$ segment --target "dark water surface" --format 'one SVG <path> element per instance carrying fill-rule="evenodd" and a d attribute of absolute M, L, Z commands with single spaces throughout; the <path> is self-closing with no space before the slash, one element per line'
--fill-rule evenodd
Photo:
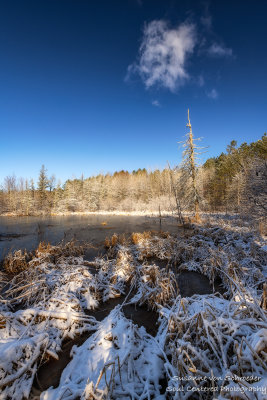
<path fill-rule="evenodd" d="M 68 241 L 74 238 L 80 242 L 90 242 L 93 247 L 85 252 L 86 259 L 91 259 L 104 251 L 104 240 L 115 233 L 128 235 L 134 232 L 141 232 L 149 230 L 156 231 L 166 231 L 180 236 L 182 232 L 174 218 L 162 218 L 161 226 L 158 217 L 130 216 L 85 215 L 87 216 L 62 216 L 40 217 L 0 217 L 0 261 L 10 251 L 21 249 L 35 250 L 41 240 L 55 245 L 63 240 Z M 31 394 L 31 399 L 39 399 L 41 392 L 51 386 L 58 386 L 62 371 L 71 359 L 70 352 L 73 344 L 80 345 L 93 333 L 90 332 L 64 343 L 58 360 L 51 359 L 39 368 L 38 373 L 35 378 Z M 174 271 L 177 279 L 177 283 L 182 297 L 197 294 L 213 293 L 213 289 L 210 284 L 208 278 L 194 271 Z M 145 306 L 141 307 L 128 304 L 122 307 L 125 316 L 139 326 L 144 326 L 151 335 L 156 335 L 158 327 L 157 323 L 158 315 L 155 311 L 148 310 Z M 124 303 L 125 295 L 99 305 L 98 309 L 87 313 L 93 316 L 99 321 L 103 320 L 116 305 Z M 166 261 L 154 260 L 161 268 L 165 267 Z"/>
<path fill-rule="evenodd" d="M 91 242 L 96 248 L 102 245 L 106 237 L 110 236 L 114 233 L 123 234 L 121 233 L 129 234 L 133 232 L 142 232 L 146 230 L 160 230 L 160 225 L 159 218 L 155 217 L 135 216 L 120 216 L 92 215 L 59 216 L 39 217 L 0 217 L 0 261 L 10 251 L 21 249 L 34 250 L 42 240 L 52 244 L 56 244 L 63 240 L 68 241 L 74 238 L 81 242 Z M 175 218 L 162 218 L 161 229 L 173 233 L 178 232 L 177 224 Z"/>

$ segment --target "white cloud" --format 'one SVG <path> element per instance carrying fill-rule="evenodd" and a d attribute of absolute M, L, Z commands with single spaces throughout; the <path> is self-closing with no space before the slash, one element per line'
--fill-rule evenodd
<path fill-rule="evenodd" d="M 208 54 L 213 56 L 220 57 L 231 57 L 233 54 L 233 52 L 231 48 L 227 48 L 223 46 L 216 43 L 213 43 L 208 49 Z"/>
<path fill-rule="evenodd" d="M 166 21 L 162 20 L 154 20 L 145 26 L 143 38 L 139 51 L 139 59 L 137 63 L 131 64 L 128 68 L 127 78 L 134 72 L 138 72 L 147 88 L 157 85 L 167 88 L 173 91 L 183 84 L 189 79 L 189 75 L 185 68 L 185 64 L 188 57 L 193 51 L 196 44 L 196 32 L 195 25 L 186 23 L 182 24 L 175 29 L 170 29 Z"/>
<path fill-rule="evenodd" d="M 213 88 L 211 91 L 207 92 L 207 96 L 212 99 L 216 99 L 218 98 L 218 94 L 217 90 Z"/>
<path fill-rule="evenodd" d="M 151 104 L 156 107 L 161 107 L 161 105 L 159 101 L 157 100 L 153 100 Z"/>

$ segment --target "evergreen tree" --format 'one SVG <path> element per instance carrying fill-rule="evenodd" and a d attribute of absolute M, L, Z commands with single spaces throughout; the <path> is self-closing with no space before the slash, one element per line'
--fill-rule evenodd
<path fill-rule="evenodd" d="M 38 184 L 38 191 L 39 199 L 40 209 L 44 209 L 47 197 L 46 189 L 48 188 L 49 182 L 47 176 L 47 172 L 44 165 L 42 165 L 39 175 Z"/>

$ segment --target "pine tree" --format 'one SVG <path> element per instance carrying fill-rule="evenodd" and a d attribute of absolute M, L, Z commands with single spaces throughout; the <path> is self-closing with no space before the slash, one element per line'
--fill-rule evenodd
<path fill-rule="evenodd" d="M 39 175 L 38 184 L 38 189 L 39 199 L 40 209 L 44 209 L 47 197 L 46 188 L 47 190 L 48 184 L 48 180 L 46 172 L 47 172 L 44 165 L 42 165 Z"/>

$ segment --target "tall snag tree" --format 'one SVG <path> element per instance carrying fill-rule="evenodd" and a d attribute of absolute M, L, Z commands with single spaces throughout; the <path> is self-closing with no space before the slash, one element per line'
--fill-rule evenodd
<path fill-rule="evenodd" d="M 200 140 L 200 138 L 194 138 L 192 131 L 191 121 L 190 123 L 189 108 L 188 111 L 188 122 L 186 126 L 189 128 L 189 132 L 186 135 L 186 139 L 182 145 L 184 149 L 183 154 L 183 159 L 181 169 L 180 190 L 184 195 L 187 205 L 193 205 L 194 211 L 194 216 L 197 221 L 199 218 L 199 203 L 200 199 L 197 186 L 197 160 L 198 154 L 201 154 L 196 150 L 201 149 L 195 143 L 196 140 Z"/>

